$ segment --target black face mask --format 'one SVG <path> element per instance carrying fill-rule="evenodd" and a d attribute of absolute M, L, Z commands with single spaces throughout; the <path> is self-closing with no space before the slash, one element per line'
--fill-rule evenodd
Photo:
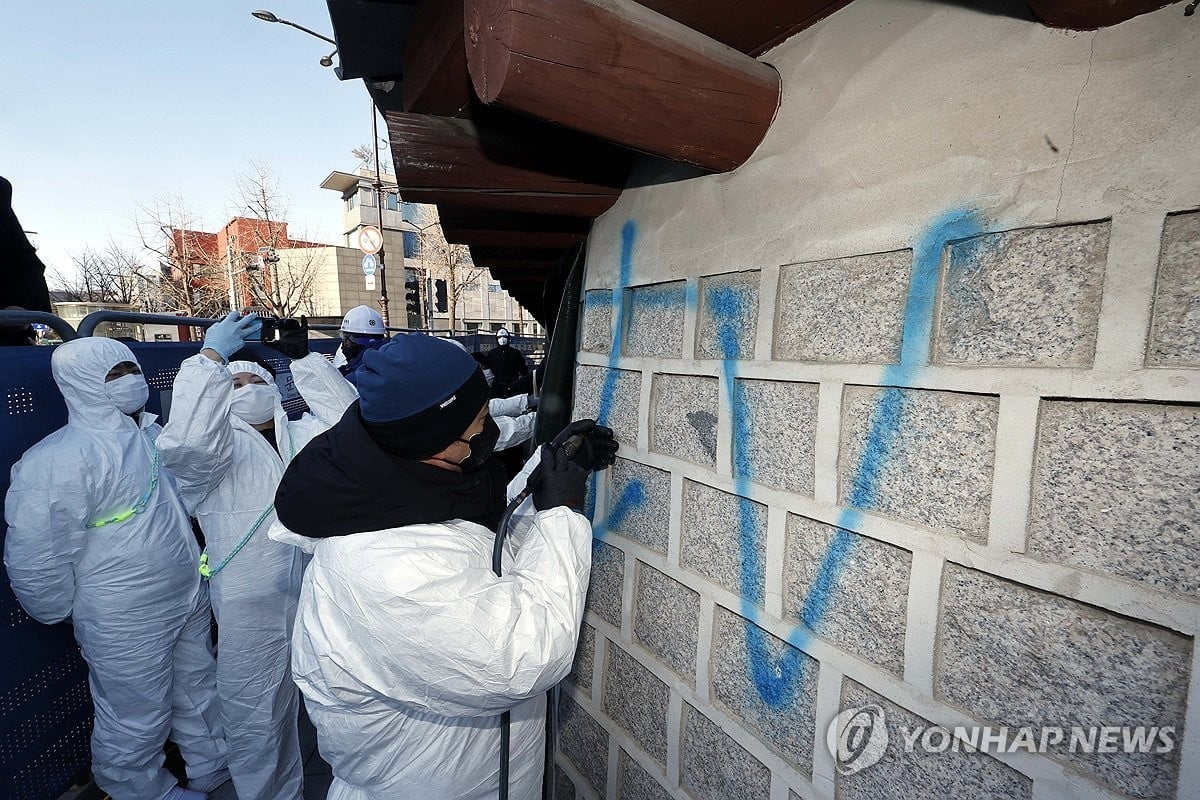
<path fill-rule="evenodd" d="M 500 429 L 490 414 L 485 417 L 482 431 L 468 440 L 460 439 L 456 440 L 467 444 L 471 450 L 470 455 L 456 465 L 465 472 L 472 472 L 481 469 L 492 456 L 500 435 Z"/>
<path fill-rule="evenodd" d="M 341 348 L 347 360 L 352 360 L 360 354 L 364 349 L 364 347 L 352 341 L 349 337 L 344 337 Z"/>

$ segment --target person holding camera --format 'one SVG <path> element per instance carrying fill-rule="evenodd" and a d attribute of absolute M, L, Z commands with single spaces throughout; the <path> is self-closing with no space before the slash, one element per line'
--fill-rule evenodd
<path fill-rule="evenodd" d="M 315 439 L 290 465 L 275 496 L 278 518 L 269 535 L 313 554 L 303 582 L 294 640 L 293 671 L 335 779 L 327 797 L 348 800 L 382 797 L 494 799 L 500 790 L 502 717 L 510 714 L 508 796 L 528 800 L 541 796 L 547 691 L 571 670 L 590 572 L 591 525 L 581 513 L 589 471 L 612 465 L 617 447 L 611 431 L 585 419 L 567 428 L 579 448 L 542 447 L 539 464 L 508 485 L 492 453 L 499 431 L 488 412 L 488 385 L 470 355 L 439 338 L 404 333 L 364 356 L 358 379 L 359 399 L 333 428 Z M 494 535 L 508 502 L 526 490 L 530 495 L 514 508 L 497 575 L 493 570 Z"/>
<path fill-rule="evenodd" d="M 298 695 L 290 674 L 290 639 L 303 569 L 302 555 L 293 548 L 268 539 L 266 532 L 275 519 L 273 498 L 287 464 L 313 437 L 337 421 L 310 414 L 291 421 L 284 411 L 271 367 L 242 349 L 245 342 L 261 337 L 262 320 L 233 313 L 207 330 L 201 353 L 184 361 L 174 382 L 171 415 L 158 441 L 164 464 L 174 472 L 185 507 L 198 520 L 207 544 L 197 569 L 210 586 L 213 610 L 218 622 L 217 688 L 224 731 L 229 747 L 228 771 L 189 786 L 207 792 L 231 778 L 240 800 L 300 800 L 303 772 L 297 729 Z M 298 389 L 318 408 L 344 409 L 354 398 L 354 390 L 321 355 L 292 362 Z M 296 358 L 307 353 L 307 326 L 292 320 L 278 321 L 279 338 L 263 343 Z"/>

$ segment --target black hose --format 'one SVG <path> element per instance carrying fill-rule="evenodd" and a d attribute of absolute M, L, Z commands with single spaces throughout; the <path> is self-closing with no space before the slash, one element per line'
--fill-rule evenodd
<path fill-rule="evenodd" d="M 504 711 L 501 717 L 499 784 L 498 800 L 507 800 L 509 792 L 509 776 L 511 721 L 511 711 Z M 500 521 L 494 542 L 492 558 L 492 568 L 497 577 L 501 576 L 503 547 L 511 522 L 512 515 L 523 500 L 528 496 L 528 492 L 522 492 L 509 503 Z"/>

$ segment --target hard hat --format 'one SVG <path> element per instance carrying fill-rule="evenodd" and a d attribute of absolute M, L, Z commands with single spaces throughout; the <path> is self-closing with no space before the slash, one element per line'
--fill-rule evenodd
<path fill-rule="evenodd" d="M 366 305 L 361 305 L 351 309 L 345 316 L 340 328 L 343 333 L 366 334 L 384 336 L 386 332 L 383 318 L 378 312 Z"/>
<path fill-rule="evenodd" d="M 510 335 L 509 331 L 505 328 L 501 327 L 496 332 L 496 337 L 509 337 Z"/>

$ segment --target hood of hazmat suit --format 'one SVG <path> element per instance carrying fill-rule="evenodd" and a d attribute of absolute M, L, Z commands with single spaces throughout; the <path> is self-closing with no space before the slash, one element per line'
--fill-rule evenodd
<path fill-rule="evenodd" d="M 234 361 L 227 367 L 200 354 L 183 361 L 175 379 L 171 417 L 159 439 L 163 461 L 175 473 L 186 508 L 198 520 L 205 538 L 213 610 L 218 621 L 219 649 L 217 683 L 223 726 L 230 749 L 229 768 L 238 797 L 244 800 L 298 800 L 302 794 L 303 768 L 297 732 L 298 696 L 290 674 L 290 640 L 305 556 L 294 548 L 268 539 L 267 532 L 275 520 L 274 495 L 287 463 L 315 435 L 328 426 L 312 413 L 290 422 L 282 407 L 273 377 L 260 364 Z M 353 389 L 319 353 L 293 364 L 299 390 L 318 408 L 335 408 L 354 399 Z M 232 410 L 239 392 L 268 391 L 274 394 L 273 442 Z M 260 376 L 268 385 L 233 387 L 232 376 L 244 372 Z"/>
<path fill-rule="evenodd" d="M 40 622 L 51 623 L 70 618 L 89 671 L 96 716 L 92 740 L 93 770 L 98 786 L 115 797 L 162 798 L 176 781 L 162 766 L 164 742 L 171 731 L 194 775 L 223 768 L 225 752 L 215 708 L 214 665 L 208 643 L 210 610 L 206 591 L 197 572 L 198 548 L 172 476 L 154 443 L 159 431 L 152 415 L 142 412 L 136 421 L 118 409 L 106 389 L 105 376 L 114 365 L 137 360 L 125 344 L 104 338 L 86 338 L 59 345 L 52 357 L 52 371 L 69 411 L 69 423 L 27 451 L 14 467 L 4 513 L 9 525 L 3 558 L 15 593 L 23 608 Z"/>
<path fill-rule="evenodd" d="M 407 797 L 491 800 L 498 792 L 501 713 L 511 711 L 510 798 L 535 800 L 541 796 L 545 723 L 545 693 L 571 670 L 590 570 L 591 529 L 587 519 L 563 506 L 538 512 L 527 498 L 517 509 L 503 555 L 502 578 L 491 571 L 494 532 L 464 519 L 388 525 L 385 515 L 410 513 L 404 505 L 390 502 L 376 508 L 375 530 L 329 536 L 313 529 L 304 537 L 276 522 L 270 535 L 314 554 L 304 577 L 293 643 L 293 671 L 335 777 L 330 800 Z M 354 406 L 332 430 L 317 439 L 286 472 L 277 497 L 281 519 L 295 519 L 288 482 L 313 472 L 346 472 L 359 478 L 337 495 L 338 508 L 370 503 L 388 489 L 390 471 L 370 473 L 355 469 L 357 449 L 377 447 L 359 436 L 362 426 Z M 509 499 L 524 487 L 525 471 L 508 488 Z M 419 481 L 420 473 L 406 466 L 403 473 Z"/>

